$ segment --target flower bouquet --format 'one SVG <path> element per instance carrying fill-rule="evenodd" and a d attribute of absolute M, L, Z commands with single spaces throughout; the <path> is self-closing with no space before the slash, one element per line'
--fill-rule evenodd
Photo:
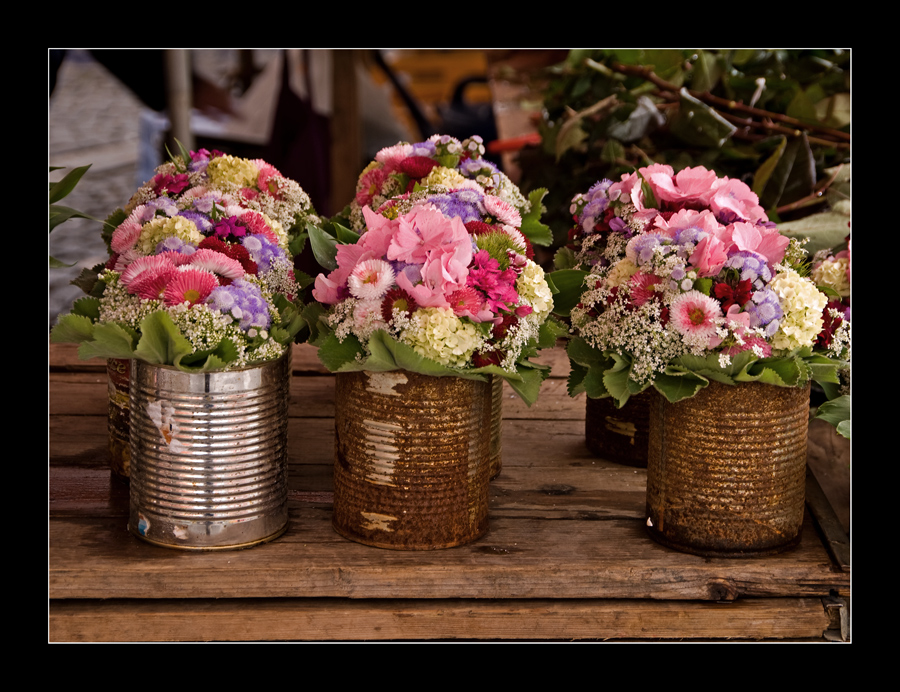
<path fill-rule="evenodd" d="M 573 204 L 582 229 L 570 256 L 583 274 L 583 288 L 570 313 L 573 334 L 567 351 L 573 364 L 569 392 L 586 391 L 589 397 L 611 397 L 619 407 L 650 387 L 659 395 L 651 400 L 648 478 L 648 525 L 655 538 L 675 547 L 698 545 L 710 554 L 730 553 L 733 548 L 710 537 L 716 527 L 735 522 L 741 514 L 733 505 L 742 504 L 755 533 L 738 552 L 763 551 L 797 539 L 801 520 L 810 380 L 837 384 L 837 370 L 849 360 L 849 323 L 845 314 L 828 306 L 828 297 L 809 277 L 809 262 L 799 242 L 781 236 L 745 183 L 719 176 L 699 166 L 675 173 L 671 167 L 656 164 L 622 177 L 619 182 L 601 181 Z M 727 517 L 709 519 L 699 537 L 683 530 L 691 511 L 708 512 L 714 493 L 698 479 L 719 479 L 734 471 L 745 492 L 756 479 L 741 477 L 734 467 L 759 471 L 784 461 L 784 454 L 767 447 L 773 444 L 791 446 L 790 492 L 779 486 L 778 496 L 801 497 L 790 509 L 791 515 L 769 523 L 754 516 L 749 504 L 732 497 L 722 500 Z M 681 468 L 687 481 L 676 493 L 675 468 Z M 759 462 L 747 465 L 748 455 Z"/>
<path fill-rule="evenodd" d="M 319 258 L 330 272 L 318 275 L 312 294 L 318 302 L 305 310 L 322 363 L 338 375 L 337 456 L 335 467 L 335 527 L 342 534 L 364 543 L 389 547 L 445 547 L 471 540 L 486 531 L 487 465 L 479 458 L 492 422 L 491 376 L 504 379 L 530 406 L 549 370 L 528 360 L 540 348 L 552 346 L 566 329 L 548 317 L 553 307 L 553 294 L 541 268 L 531 258 L 530 244 L 521 231 L 522 215 L 514 205 L 476 182 L 447 169 L 441 176 L 393 189 L 397 194 L 379 201 L 376 208 L 361 204 L 362 232 L 353 242 L 333 244 L 333 255 Z M 425 508 L 387 509 L 394 501 L 389 490 L 379 487 L 379 498 L 359 486 L 387 475 L 409 491 L 408 500 L 421 491 Z M 383 448 L 397 452 L 389 460 L 365 449 L 376 431 L 357 426 L 375 426 Z M 393 517 L 389 528 L 358 525 L 357 517 L 373 513 Z M 427 518 L 444 493 L 459 495 L 447 513 Z M 421 145 L 400 145 L 382 151 L 377 161 L 390 161 L 401 148 Z M 360 509 L 353 502 L 361 497 L 375 503 Z M 435 475 L 454 480 L 444 491 Z M 445 138 L 435 137 L 427 143 L 442 148 Z M 467 479 L 477 487 L 468 491 L 458 481 Z M 386 169 L 368 167 L 362 178 Z M 431 527 L 424 534 L 416 516 Z"/>
<path fill-rule="evenodd" d="M 267 164 L 201 150 L 183 155 L 159 167 L 154 177 L 139 189 L 126 206 L 107 219 L 110 260 L 94 274 L 94 281 L 81 282 L 89 295 L 75 302 L 72 312 L 61 317 L 51 335 L 52 341 L 80 343 L 79 357 L 135 358 L 188 371 L 206 371 L 234 369 L 280 357 L 304 325 L 290 246 L 317 217 L 304 190 Z M 298 226 L 302 232 L 290 235 Z"/>
<path fill-rule="evenodd" d="M 131 507 L 128 530 L 145 541 L 168 547 L 195 550 L 234 549 L 272 540 L 287 527 L 287 414 L 290 378 L 290 346 L 305 325 L 292 252 L 317 218 L 304 191 L 268 164 L 202 150 L 176 156 L 135 193 L 127 205 L 107 218 L 110 258 L 91 281 L 80 281 L 89 294 L 75 302 L 72 312 L 61 317 L 50 335 L 54 342 L 78 342 L 80 358 L 98 357 L 129 362 L 128 423 Z"/>

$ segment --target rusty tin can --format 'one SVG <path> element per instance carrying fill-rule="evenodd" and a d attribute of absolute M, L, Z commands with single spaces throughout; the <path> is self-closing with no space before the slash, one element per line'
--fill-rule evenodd
<path fill-rule="evenodd" d="M 291 370 L 289 349 L 281 358 L 248 368 L 206 373 L 187 373 L 174 368 L 133 361 L 130 385 L 131 461 L 129 530 L 137 537 L 160 546 L 186 550 L 220 550 L 246 548 L 279 537 L 287 527 L 287 419 Z"/>
<path fill-rule="evenodd" d="M 336 377 L 335 407 L 334 529 L 346 538 L 369 546 L 405 550 L 426 550 L 452 547 L 470 542 L 486 533 L 488 526 L 488 498 L 490 463 L 491 384 L 454 377 L 432 377 L 404 371 L 339 373 Z"/>
<path fill-rule="evenodd" d="M 131 364 L 130 359 L 107 359 L 108 389 L 108 447 L 110 455 L 110 469 L 116 477 L 128 481 L 130 469 L 129 426 L 129 383 Z"/>
<path fill-rule="evenodd" d="M 748 557 L 777 553 L 799 544 L 804 512 L 810 386 L 792 388 L 756 383 L 725 384 L 712 382 L 693 397 L 672 405 L 654 390 L 651 401 L 647 488 L 647 530 L 656 541 L 680 551 L 711 557 Z"/>
<path fill-rule="evenodd" d="M 499 476 L 502 468 L 502 412 L 503 390 L 503 378 L 491 374 L 491 432 L 490 455 L 490 481 Z"/>
<path fill-rule="evenodd" d="M 613 398 L 592 399 L 586 397 L 585 435 L 586 445 L 593 455 L 617 463 L 646 469 L 647 462 L 649 427 L 649 411 L 650 391 L 646 390 L 631 397 L 621 409 L 616 408 Z"/>

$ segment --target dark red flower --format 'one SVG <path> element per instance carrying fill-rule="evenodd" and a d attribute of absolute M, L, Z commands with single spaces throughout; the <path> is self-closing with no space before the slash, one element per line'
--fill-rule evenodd
<path fill-rule="evenodd" d="M 719 283 L 715 285 L 713 290 L 716 298 L 720 301 L 723 312 L 726 312 L 731 306 L 737 304 L 740 308 L 744 305 L 751 299 L 752 291 L 752 285 L 750 279 L 738 281 L 737 286 L 733 287 L 726 283 Z"/>
<path fill-rule="evenodd" d="M 397 170 L 416 180 L 419 180 L 427 176 L 434 167 L 438 165 L 437 161 L 424 156 L 413 156 L 403 159 L 397 166 Z"/>
<path fill-rule="evenodd" d="M 389 290 L 382 301 L 381 309 L 383 318 L 385 322 L 390 323 L 393 318 L 393 311 L 395 308 L 401 311 L 404 311 L 411 315 L 418 309 L 418 305 L 412 296 L 402 289 L 396 287 Z"/>
<path fill-rule="evenodd" d="M 499 366 L 502 360 L 504 354 L 500 351 L 495 351 L 497 350 L 486 353 L 477 352 L 473 354 L 473 364 L 477 367 L 485 367 L 491 365 L 495 365 Z"/>

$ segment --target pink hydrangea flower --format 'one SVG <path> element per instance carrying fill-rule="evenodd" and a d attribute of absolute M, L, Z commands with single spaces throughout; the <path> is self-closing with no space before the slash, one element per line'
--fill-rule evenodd
<path fill-rule="evenodd" d="M 725 211 L 729 211 L 741 219 L 752 223 L 769 220 L 764 210 L 759 204 L 758 196 L 742 181 L 735 179 L 723 178 L 717 185 L 709 201 L 710 208 L 719 216 Z"/>
<path fill-rule="evenodd" d="M 682 208 L 688 205 L 707 205 L 713 193 L 713 186 L 717 179 L 716 173 L 701 166 L 683 169 L 676 174 L 671 175 L 672 169 L 666 165 L 653 170 L 647 169 L 641 169 L 649 183 L 659 201 Z"/>
<path fill-rule="evenodd" d="M 707 235 L 697 244 L 689 259 L 690 263 L 695 269 L 700 277 L 710 277 L 718 275 L 728 258 L 725 243 L 714 235 Z"/>
<path fill-rule="evenodd" d="M 729 226 L 731 242 L 737 250 L 749 250 L 765 256 L 770 268 L 781 262 L 784 257 L 785 251 L 791 240 L 784 236 L 776 229 L 745 222 L 737 222 Z"/>

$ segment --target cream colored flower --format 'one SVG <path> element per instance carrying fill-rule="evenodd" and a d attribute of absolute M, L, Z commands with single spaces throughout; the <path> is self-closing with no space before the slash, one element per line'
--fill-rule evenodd
<path fill-rule="evenodd" d="M 850 296 L 851 292 L 851 288 L 847 273 L 849 262 L 848 258 L 844 257 L 837 259 L 832 258 L 824 261 L 813 269 L 811 276 L 815 284 L 829 287 L 836 291 L 842 297 Z"/>
<path fill-rule="evenodd" d="M 401 340 L 409 345 L 418 353 L 441 364 L 452 367 L 465 367 L 469 362 L 473 353 L 481 344 L 482 340 L 476 327 L 471 323 L 462 321 L 448 308 L 421 308 L 415 314 L 408 327 L 401 336 Z"/>
<path fill-rule="evenodd" d="M 149 255 L 155 250 L 158 243 L 170 237 L 176 237 L 186 242 L 196 246 L 205 238 L 197 228 L 193 221 L 181 216 L 173 217 L 155 217 L 143 226 L 137 244 L 137 248 L 143 255 Z"/>
<path fill-rule="evenodd" d="M 542 322 L 552 310 L 554 304 L 551 291 L 546 281 L 544 270 L 534 262 L 528 261 L 516 282 L 516 288 L 518 295 L 528 303 L 534 310 L 533 314 L 538 323 Z"/>
<path fill-rule="evenodd" d="M 630 259 L 624 258 L 611 268 L 606 278 L 606 282 L 609 287 L 613 287 L 622 285 L 628 282 L 633 275 L 638 272 L 638 268 Z"/>
<path fill-rule="evenodd" d="M 787 269 L 777 274 L 768 286 L 778 296 L 784 315 L 780 322 L 778 330 L 772 338 L 771 343 L 773 349 L 790 350 L 800 347 L 812 345 L 823 328 L 822 313 L 827 303 L 827 298 L 809 279 L 802 277 L 794 270 Z"/>
<path fill-rule="evenodd" d="M 238 188 L 255 187 L 259 173 L 258 169 L 251 161 L 229 155 L 224 155 L 210 160 L 207 167 L 207 172 L 212 185 L 232 185 Z"/>

